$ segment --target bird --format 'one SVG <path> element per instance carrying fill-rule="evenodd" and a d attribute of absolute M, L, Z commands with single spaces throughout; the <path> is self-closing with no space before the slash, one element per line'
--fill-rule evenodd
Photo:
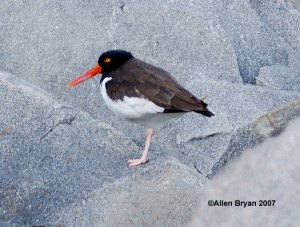
<path fill-rule="evenodd" d="M 166 121 L 173 118 L 178 117 L 188 112 L 194 112 L 209 117 L 214 116 L 214 114 L 208 110 L 207 105 L 204 101 L 206 97 L 199 99 L 178 83 L 171 74 L 161 68 L 152 65 L 136 58 L 129 52 L 125 50 L 109 50 L 101 54 L 98 60 L 98 64 L 90 70 L 75 79 L 65 86 L 72 87 L 81 83 L 99 74 L 103 74 L 100 80 L 100 90 L 103 98 L 109 109 L 120 117 L 130 122 L 143 125 L 147 128 L 146 133 L 147 136 L 143 153 L 140 159 L 131 159 L 127 162 L 129 167 L 137 166 L 148 162 L 148 155 L 152 138 L 156 129 L 162 125 Z"/>

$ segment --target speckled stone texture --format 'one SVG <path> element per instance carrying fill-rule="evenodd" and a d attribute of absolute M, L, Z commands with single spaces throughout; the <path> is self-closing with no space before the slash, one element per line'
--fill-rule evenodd
<path fill-rule="evenodd" d="M 115 0 L 109 1 L 13 1 L 3 0 L 0 4 L 0 214 L 0 226 L 63 225 L 83 226 L 88 224 L 101 225 L 127 225 L 134 226 L 173 225 L 182 226 L 188 223 L 208 181 L 222 173 L 224 167 L 248 148 L 282 132 L 289 121 L 299 116 L 300 76 L 300 29 L 300 14 L 292 4 L 280 0 L 272 1 L 226 1 L 222 0 L 208 1 Z M 108 110 L 99 94 L 99 76 L 73 88 L 65 88 L 66 84 L 95 65 L 101 53 L 110 49 L 124 49 L 132 52 L 134 56 L 169 71 L 180 83 L 198 97 L 208 96 L 206 100 L 215 116 L 209 119 L 194 113 L 190 113 L 166 123 L 154 136 L 147 165 L 135 168 L 127 168 L 126 160 L 139 157 L 144 145 L 145 131 L 143 127 L 125 122 Z"/>
<path fill-rule="evenodd" d="M 300 117 L 295 120 L 290 122 L 287 128 L 280 136 L 268 139 L 266 142 L 252 149 L 247 150 L 237 159 L 224 168 L 224 171 L 207 183 L 202 194 L 192 221 L 188 226 L 234 226 L 238 225 L 247 226 L 296 226 L 300 221 L 298 211 L 300 199 L 299 195 L 300 191 L 299 185 L 300 151 Z M 208 206 L 208 200 L 218 201 L 220 205 Z M 237 200 L 244 201 L 248 206 L 235 205 Z M 232 206 L 221 205 L 222 201 L 232 202 Z"/>

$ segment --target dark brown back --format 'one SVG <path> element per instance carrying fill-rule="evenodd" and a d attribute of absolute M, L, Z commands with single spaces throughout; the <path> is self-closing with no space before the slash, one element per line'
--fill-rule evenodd
<path fill-rule="evenodd" d="M 159 106 L 164 108 L 166 112 L 183 112 L 194 111 L 209 117 L 214 115 L 206 108 L 207 104 L 197 98 L 179 84 L 169 73 L 162 69 L 134 58 L 132 58 L 122 65 L 122 66 L 108 74 L 107 77 L 112 77 L 113 79 L 106 84 L 107 93 L 110 98 L 114 100 L 120 99 L 122 100 L 124 96 L 146 98 Z"/>

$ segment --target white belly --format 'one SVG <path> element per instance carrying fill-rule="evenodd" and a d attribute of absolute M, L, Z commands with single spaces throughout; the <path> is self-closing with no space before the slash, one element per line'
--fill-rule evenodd
<path fill-rule="evenodd" d="M 135 120 L 147 118 L 154 115 L 158 113 L 162 113 L 164 110 L 164 108 L 158 106 L 152 102 L 147 99 L 134 97 L 128 97 L 126 96 L 121 100 L 116 101 L 111 99 L 107 94 L 106 91 L 106 83 L 112 79 L 111 77 L 107 77 L 102 81 L 101 86 L 101 90 L 102 96 L 105 102 L 110 109 L 122 118 L 134 122 Z"/>

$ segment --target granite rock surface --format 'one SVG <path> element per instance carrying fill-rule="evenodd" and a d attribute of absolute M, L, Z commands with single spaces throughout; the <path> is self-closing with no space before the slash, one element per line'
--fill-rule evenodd
<path fill-rule="evenodd" d="M 15 2 L 3 0 L 0 5 L 0 168 L 0 214 L 1 225 L 66 225 L 107 224 L 116 225 L 123 223 L 130 226 L 164 224 L 186 225 L 190 219 L 207 181 L 222 172 L 225 165 L 248 148 L 282 132 L 290 120 L 299 116 L 300 76 L 300 14 L 293 5 L 285 1 L 221 1 L 159 1 L 115 0 L 107 2 L 91 1 L 21 1 Z M 99 94 L 99 78 L 92 79 L 71 89 L 64 87 L 68 82 L 95 65 L 100 54 L 109 49 L 125 49 L 131 51 L 134 56 L 169 71 L 180 83 L 198 97 L 208 96 L 206 100 L 215 117 L 208 119 L 194 113 L 189 113 L 178 119 L 172 120 L 155 133 L 147 165 L 136 168 L 128 168 L 126 162 L 129 158 L 138 157 L 144 146 L 145 129 L 122 120 L 109 111 Z"/>
<path fill-rule="evenodd" d="M 246 150 L 241 156 L 224 168 L 224 171 L 218 175 L 212 180 L 206 184 L 200 199 L 192 221 L 188 226 L 234 226 L 239 225 L 256 226 L 260 225 L 273 226 L 296 226 L 300 221 L 298 211 L 300 199 L 299 196 L 300 191 L 299 184 L 300 179 L 298 174 L 300 159 L 300 117 L 295 120 L 290 122 L 285 131 L 280 135 L 274 138 L 270 138 L 262 144 L 254 148 Z M 209 199 L 213 201 L 214 206 L 208 206 Z"/>

